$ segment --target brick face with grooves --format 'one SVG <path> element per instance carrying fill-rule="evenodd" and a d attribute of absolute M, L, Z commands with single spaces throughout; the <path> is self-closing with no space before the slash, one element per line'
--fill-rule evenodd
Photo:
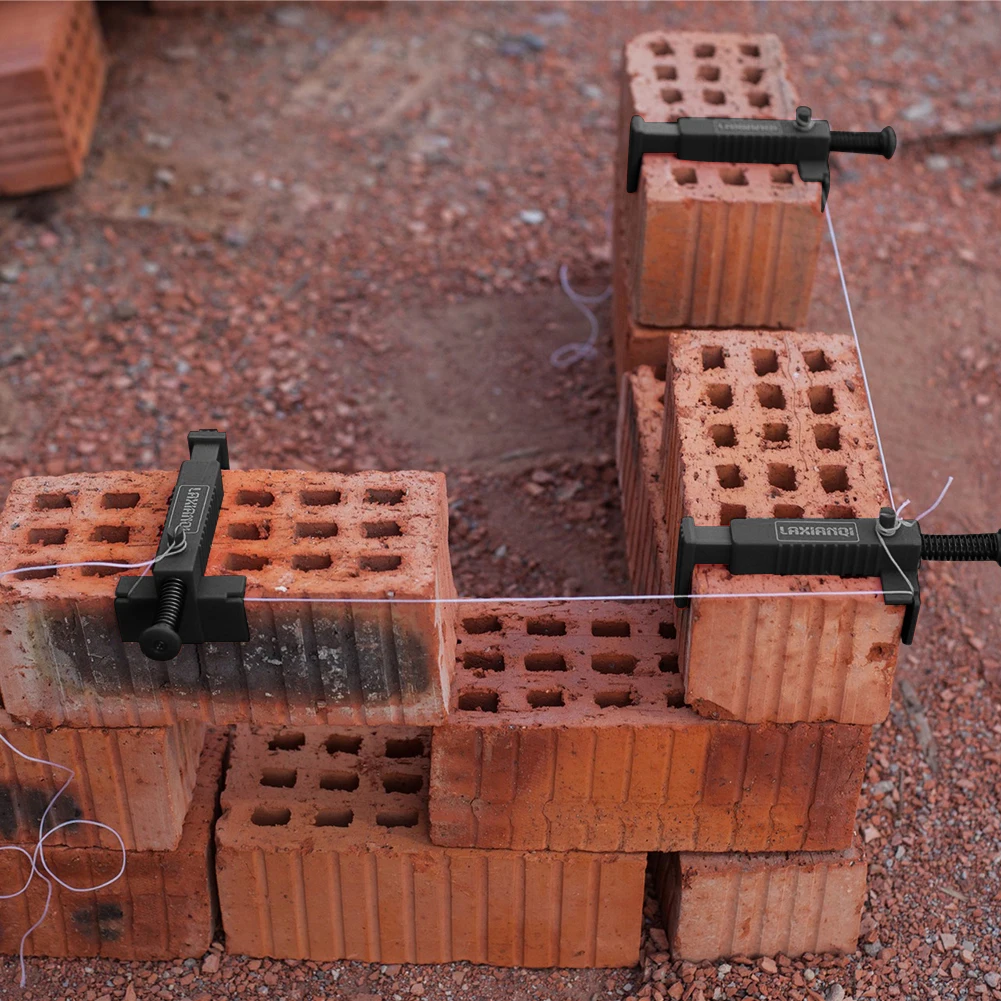
<path fill-rule="evenodd" d="M 170 851 L 129 851 L 124 877 L 96 893 L 74 893 L 54 885 L 50 914 L 26 941 L 26 954 L 59 957 L 98 957 L 127 960 L 173 960 L 202 957 L 213 941 L 217 907 L 213 871 L 212 831 L 228 738 L 226 731 L 209 731 L 198 768 L 194 794 L 178 845 Z M 121 850 L 98 847 L 71 847 L 46 845 L 46 858 L 53 872 L 70 884 L 80 886 L 96 885 L 112 878 L 121 866 Z M 45 901 L 45 884 L 37 878 L 25 895 L 3 902 L 3 920 L 0 924 L 0 953 L 17 956 L 20 937 L 41 914 Z M 25 884 L 29 862 L 19 853 L 0 852 L 0 886 L 14 888 Z"/>
<path fill-rule="evenodd" d="M 16 719 L 43 726 L 162 726 L 187 718 L 213 723 L 434 723 L 443 720 L 454 653 L 453 606 L 396 604 L 246 603 L 252 640 L 246 644 L 209 643 L 185 647 L 175 661 L 150 662 L 135 644 L 121 644 L 112 602 L 118 577 L 140 571 L 78 568 L 0 578 L 0 688 L 7 711 Z M 281 471 L 228 471 L 223 473 L 225 496 L 206 573 L 246 575 L 248 598 L 449 598 L 455 595 L 448 555 L 446 484 L 441 474 L 408 472 L 343 474 Z M 91 560 L 136 562 L 153 557 L 176 473 L 85 474 L 15 481 L 0 520 L 0 569 Z"/>
<path fill-rule="evenodd" d="M 459 653 L 449 722 L 435 729 L 431 773 L 431 830 L 434 843 L 461 847 L 603 851 L 766 851 L 845 848 L 851 841 L 870 728 L 829 724 L 753 725 L 704 719 L 684 706 L 673 624 L 663 618 L 661 601 L 621 603 L 463 606 L 458 627 Z"/>
<path fill-rule="evenodd" d="M 205 739 L 205 724 L 193 721 L 166 728 L 129 728 L 107 729 L 61 727 L 53 730 L 2 725 L 0 733 L 23 753 L 72 768 L 76 777 L 50 813 L 46 828 L 79 817 L 108 824 L 120 834 L 128 850 L 169 850 L 177 847 L 194 790 L 198 762 Z M 68 775 L 57 769 L 26 761 L 0 743 L 0 833 L 5 843 L 35 842 L 42 813 Z M 74 825 L 48 837 L 45 845 L 68 844 L 74 846 L 98 845 L 111 849 L 119 844 L 111 834 L 89 825 Z"/>
<path fill-rule="evenodd" d="M 84 159 L 89 148 L 104 84 L 106 61 L 95 5 L 84 0 L 56 0 L 50 3 L 6 2 L 0 5 L 0 195 L 23 194 L 72 182 L 82 173 Z"/>
<path fill-rule="evenodd" d="M 445 848 L 431 844 L 427 815 L 430 730 L 381 726 L 377 729 L 316 727 L 271 731 L 238 727 L 223 799 L 224 813 L 217 826 L 219 890 L 228 951 L 256 956 L 396 963 L 439 963 L 463 960 L 500 966 L 630 966 L 638 961 L 646 863 L 645 854 L 522 852 Z"/>
<path fill-rule="evenodd" d="M 856 951 L 862 910 L 865 898 L 867 868 L 864 850 L 857 837 L 855 843 L 845 851 L 722 855 L 687 853 L 653 855 L 654 880 L 667 930 L 672 959 L 694 962 L 711 961 L 736 955 L 797 957 L 804 954 L 849 953 Z"/>
<path fill-rule="evenodd" d="M 688 331 L 674 335 L 669 343 L 660 478 L 667 514 L 668 576 L 673 581 L 680 518 L 691 515 L 699 525 L 727 524 L 731 518 L 874 517 L 888 498 L 858 360 L 851 336 L 757 331 Z M 682 671 L 686 682 L 686 702 L 705 715 L 754 722 L 831 721 L 866 724 L 880 723 L 887 716 L 897 658 L 903 608 L 884 603 L 879 579 L 752 575 L 732 577 L 721 567 L 699 567 L 693 577 L 693 593 L 811 592 L 825 597 L 749 598 L 698 600 L 679 615 Z M 872 596 L 828 597 L 840 591 L 873 591 Z"/>
<path fill-rule="evenodd" d="M 639 324 L 651 327 L 799 327 L 806 321 L 821 236 L 820 186 L 800 181 L 795 166 L 741 165 L 681 161 L 670 155 L 645 156 L 638 192 L 625 193 L 625 167 L 629 120 L 636 114 L 648 121 L 673 121 L 682 117 L 793 118 L 797 97 L 788 79 L 782 45 L 775 35 L 662 31 L 639 35 L 625 46 L 619 124 L 615 200 L 616 271 L 628 264 L 631 276 L 630 316 Z"/>

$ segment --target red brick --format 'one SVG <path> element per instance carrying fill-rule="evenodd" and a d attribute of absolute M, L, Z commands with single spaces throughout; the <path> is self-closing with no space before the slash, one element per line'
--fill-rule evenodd
<path fill-rule="evenodd" d="M 329 961 L 345 959 L 390 963 L 438 963 L 464 960 L 501 966 L 628 966 L 637 962 L 644 891 L 646 855 L 496 851 L 436 847 L 430 842 L 427 812 L 430 730 L 384 727 L 375 730 L 316 728 L 278 734 L 242 727 L 237 732 L 217 831 L 219 891 L 228 950 L 249 955 Z"/>
<path fill-rule="evenodd" d="M 72 182 L 82 173 L 83 162 L 89 148 L 104 83 L 106 59 L 94 4 L 59 0 L 49 3 L 11 2 L 0 4 L 0 195 L 23 194 Z"/>
<path fill-rule="evenodd" d="M 729 331 L 690 331 L 673 335 L 669 347 L 660 481 L 666 501 L 669 575 L 673 579 L 680 518 L 691 515 L 699 525 L 727 524 L 732 517 L 875 517 L 888 497 L 853 339 L 842 335 Z M 700 567 L 693 578 L 693 593 L 813 593 L 819 597 L 697 599 L 679 619 L 687 703 L 706 715 L 752 722 L 833 721 L 868 724 L 881 722 L 887 715 L 898 651 L 903 608 L 884 604 L 879 578 L 730 576 L 723 567 Z M 872 591 L 872 596 L 830 597 L 840 592 Z"/>
<path fill-rule="evenodd" d="M 458 632 L 459 652 L 449 723 L 435 729 L 431 776 L 432 841 L 449 846 L 523 850 L 646 851 L 650 850 L 761 851 L 843 848 L 850 844 L 870 732 L 869 727 L 830 724 L 760 725 L 706 720 L 682 705 L 681 679 L 674 671 L 677 644 L 660 601 L 463 606 Z"/>
<path fill-rule="evenodd" d="M 51 730 L 3 725 L 0 733 L 23 753 L 74 769 L 75 779 L 58 800 L 46 823 L 48 829 L 64 821 L 80 817 L 109 825 L 120 834 L 128 850 L 169 850 L 177 847 L 194 790 L 198 761 L 205 739 L 205 725 L 199 722 L 184 722 L 174 727 L 102 729 L 63 727 Z M 40 819 L 53 796 L 68 777 L 64 771 L 26 761 L 0 743 L 0 831 L 5 841 L 20 843 L 36 841 Z M 109 833 L 89 825 L 74 825 L 52 835 L 45 844 L 97 845 L 113 849 L 119 842 Z"/>
<path fill-rule="evenodd" d="M 267 723 L 434 723 L 444 718 L 454 649 L 450 607 L 433 604 L 246 603 L 252 640 L 242 645 L 214 643 L 185 647 L 175 661 L 153 662 L 119 639 L 112 601 L 118 577 L 139 572 L 78 567 L 47 572 L 41 580 L 12 575 L 0 579 L 0 687 L 8 712 L 35 725 L 114 726 L 163 726 L 185 718 L 222 725 L 245 720 Z M 430 473 L 307 473 L 287 471 L 225 471 L 225 496 L 206 573 L 246 575 L 248 599 L 261 597 L 369 599 L 387 597 L 430 599 L 454 597 L 447 545 L 447 507 L 444 476 Z M 0 564 L 3 568 L 91 560 L 136 562 L 153 557 L 175 473 L 97 473 L 15 481 L 0 521 Z"/>
<path fill-rule="evenodd" d="M 653 861 L 657 889 L 666 923 L 672 959 L 695 962 L 722 959 L 736 955 L 759 956 L 855 952 L 866 889 L 866 858 L 859 839 L 845 851 L 754 854 L 657 854 Z"/>
<path fill-rule="evenodd" d="M 638 193 L 625 194 L 624 179 L 629 120 L 639 114 L 647 121 L 673 121 L 681 117 L 792 118 L 798 101 L 787 76 L 782 45 L 774 35 L 715 34 L 691 32 L 651 32 L 637 37 L 625 46 L 616 181 L 616 262 L 626 255 L 631 273 L 631 314 L 638 324 L 654 327 L 798 327 L 806 320 L 821 236 L 820 185 L 801 182 L 795 167 L 719 164 L 679 161 L 672 155 L 645 156 Z"/>
<path fill-rule="evenodd" d="M 186 817 L 180 843 L 171 851 L 129 851 L 124 877 L 112 885 L 94 893 L 74 893 L 54 885 L 50 914 L 26 942 L 27 954 L 66 957 L 96 956 L 128 960 L 163 960 L 202 956 L 211 944 L 215 925 L 216 905 L 212 872 L 212 830 L 228 737 L 225 731 L 210 731 L 201 756 L 194 796 Z M 121 866 L 121 852 L 118 848 L 53 846 L 44 852 L 51 870 L 64 881 L 78 886 L 95 885 L 113 877 Z M 0 953 L 16 955 L 21 934 L 40 916 L 45 900 L 45 884 L 37 878 L 25 895 L 0 902 Z M 0 854 L 0 885 L 11 890 L 24 884 L 29 864 L 20 853 L 4 852 Z"/>

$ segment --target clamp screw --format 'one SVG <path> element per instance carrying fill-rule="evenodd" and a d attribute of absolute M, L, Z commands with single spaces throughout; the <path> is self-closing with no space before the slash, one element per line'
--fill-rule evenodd
<path fill-rule="evenodd" d="M 142 632 L 139 639 L 140 647 L 144 654 L 151 659 L 164 661 L 176 657 L 183 644 L 177 631 L 185 599 L 186 587 L 183 581 L 175 578 L 170 578 L 163 581 L 159 589 L 157 612 L 153 624 Z"/>
<path fill-rule="evenodd" d="M 995 560 L 1001 566 L 1001 530 L 997 533 L 938 535 L 922 535 L 921 560 L 964 562 Z"/>

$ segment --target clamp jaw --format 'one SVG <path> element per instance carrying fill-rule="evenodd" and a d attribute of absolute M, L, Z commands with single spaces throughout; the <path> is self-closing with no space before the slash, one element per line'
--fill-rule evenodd
<path fill-rule="evenodd" d="M 710 162 L 796 164 L 802 181 L 822 183 L 822 211 L 825 206 L 830 187 L 829 153 L 834 152 L 850 152 L 876 154 L 891 158 L 897 145 L 894 131 L 889 125 L 880 132 L 852 132 L 832 131 L 828 121 L 812 119 L 811 108 L 800 106 L 794 121 L 761 119 L 682 118 L 673 123 L 646 123 L 641 116 L 633 116 L 630 123 L 627 172 L 627 191 L 631 193 L 638 189 L 643 156 L 647 153 L 672 153 L 680 159 Z"/>
<path fill-rule="evenodd" d="M 229 469 L 227 434 L 211 429 L 188 433 L 190 459 L 182 463 L 170 501 L 157 556 L 150 576 L 121 577 L 116 588 L 115 609 L 122 641 L 139 643 L 144 654 L 154 660 L 174 659 L 184 643 L 219 642 L 244 642 L 250 639 L 244 601 L 246 578 L 242 576 L 205 577 L 204 573 L 223 498 L 222 469 Z"/>
<path fill-rule="evenodd" d="M 879 519 L 735 519 L 726 527 L 697 527 L 691 517 L 682 518 L 675 578 L 675 604 L 685 608 L 690 602 L 694 566 L 702 564 L 724 564 L 731 574 L 820 575 L 847 577 L 880 577 L 885 604 L 906 606 L 901 637 L 904 644 L 912 643 L 920 604 L 919 570 L 922 560 L 976 561 L 995 560 L 1001 566 L 1001 533 L 977 535 L 924 535 L 917 522 L 901 521 L 892 508 L 881 508 Z"/>

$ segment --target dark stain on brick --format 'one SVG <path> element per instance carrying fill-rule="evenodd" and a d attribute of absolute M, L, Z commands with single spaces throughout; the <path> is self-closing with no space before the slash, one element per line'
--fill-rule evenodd
<path fill-rule="evenodd" d="M 16 782 L 12 783 L 0 783 L 0 833 L 6 841 L 14 841 L 27 833 L 36 834 L 41 818 L 53 795 L 53 790 L 36 787 L 25 787 Z M 82 817 L 82 811 L 67 790 L 61 795 L 50 812 L 46 821 L 46 827 L 49 831 L 58 824 Z"/>
<path fill-rule="evenodd" d="M 123 912 L 121 906 L 116 903 L 100 903 L 94 907 L 78 909 L 72 913 L 72 920 L 75 926 L 83 933 L 87 935 L 93 935 L 95 929 L 100 940 L 107 942 L 114 942 L 120 940 L 123 930 Z"/>

